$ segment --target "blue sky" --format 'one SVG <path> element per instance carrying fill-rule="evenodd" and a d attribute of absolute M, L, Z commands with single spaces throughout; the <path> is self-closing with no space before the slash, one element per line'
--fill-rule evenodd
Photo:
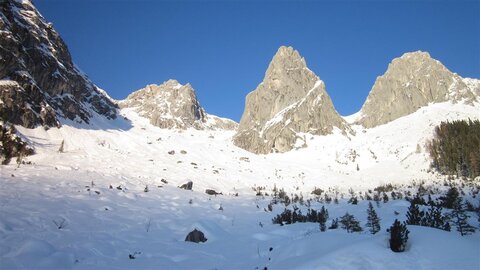
<path fill-rule="evenodd" d="M 171 78 L 184 84 L 188 82 L 195 88 L 200 101 L 207 112 L 239 121 L 244 109 L 245 96 L 261 82 L 271 59 L 280 45 L 294 46 L 306 60 L 308 65 L 324 82 L 337 110 L 344 116 L 358 111 L 366 98 L 376 78 L 384 73 L 390 61 L 406 52 L 420 50 L 427 51 L 451 70 L 464 77 L 480 78 L 480 1 L 252 1 L 148 1 L 34 0 L 35 4 L 46 19 L 52 22 L 68 46 L 75 62 L 95 83 L 106 90 L 113 98 L 123 99 L 131 92 L 153 83 L 159 84 Z"/>

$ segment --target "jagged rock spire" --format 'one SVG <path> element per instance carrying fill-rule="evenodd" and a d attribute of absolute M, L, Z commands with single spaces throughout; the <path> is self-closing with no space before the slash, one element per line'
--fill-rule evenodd
<path fill-rule="evenodd" d="M 335 126 L 344 132 L 350 130 L 349 126 L 340 116 L 335 109 L 330 98 L 326 92 L 324 83 L 312 71 L 308 69 L 305 61 L 298 52 L 291 47 L 282 46 L 278 50 L 267 69 L 264 79 L 253 92 L 249 93 L 246 98 L 245 110 L 240 122 L 238 131 L 234 138 L 235 145 L 252 152 L 264 154 L 272 152 L 285 152 L 306 145 L 306 138 L 299 133 L 306 133 L 321 135 L 332 133 Z"/>

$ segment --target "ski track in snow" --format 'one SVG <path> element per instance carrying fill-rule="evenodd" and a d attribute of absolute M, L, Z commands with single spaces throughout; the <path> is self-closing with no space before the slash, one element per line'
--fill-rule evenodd
<path fill-rule="evenodd" d="M 252 187 L 265 186 L 269 194 L 274 186 L 307 197 L 315 186 L 326 190 L 329 186 L 345 193 L 351 186 L 357 191 L 364 191 L 385 183 L 407 184 L 414 180 L 435 181 L 445 177 L 428 172 L 429 159 L 424 149 L 425 142 L 432 136 L 434 127 L 444 120 L 480 118 L 480 104 L 470 105 L 443 103 L 431 105 L 388 124 L 371 129 L 354 126 L 357 135 L 346 137 L 340 134 L 321 136 L 306 135 L 308 147 L 281 154 L 255 155 L 234 146 L 231 141 L 234 132 L 188 130 L 184 131 L 163 130 L 150 125 L 148 120 L 137 116 L 132 110 L 125 109 L 121 112 L 133 122 L 130 129 L 122 118 L 113 121 L 96 119 L 91 127 L 67 122 L 59 129 L 26 129 L 18 126 L 18 131 L 33 143 L 37 154 L 26 159 L 34 165 L 9 165 L 0 167 L 0 269 L 251 269 L 267 267 L 275 269 L 479 269 L 480 240 L 479 233 L 461 238 L 456 231 L 446 232 L 429 228 L 409 226 L 411 232 L 408 251 L 398 254 L 389 251 L 387 229 L 396 217 L 403 221 L 408 204 L 405 200 L 391 201 L 376 209 L 382 221 L 382 232 L 372 236 L 366 232 L 350 234 L 340 229 L 320 233 L 316 223 L 295 224 L 286 226 L 273 225 L 270 219 L 284 209 L 276 204 L 272 213 L 265 212 L 269 199 L 256 197 Z M 365 225 L 367 201 L 360 201 L 358 205 L 349 205 L 342 199 L 339 204 L 326 205 L 332 219 L 349 211 Z M 202 244 L 184 242 L 185 236 L 195 228 L 202 230 L 209 241 Z M 193 180 L 193 191 L 185 191 L 176 187 Z M 214 189 L 224 195 L 212 196 L 205 194 L 205 189 Z M 65 153 L 57 152 L 63 140 Z M 133 261 L 127 255 L 140 252 Z M 64 229 L 56 228 L 63 222 Z M 146 185 L 150 192 L 143 192 Z"/>

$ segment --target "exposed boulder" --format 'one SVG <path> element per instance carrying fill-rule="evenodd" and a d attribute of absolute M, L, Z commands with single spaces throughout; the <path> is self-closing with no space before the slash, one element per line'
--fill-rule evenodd
<path fill-rule="evenodd" d="M 237 123 L 231 120 L 207 114 L 200 104 L 194 90 L 190 84 L 183 85 L 175 80 L 169 80 L 160 85 L 148 85 L 144 88 L 134 92 L 125 99 L 119 102 L 120 107 L 125 108 L 132 108 L 141 116 L 149 119 L 151 124 L 166 129 L 183 129 L 192 128 L 200 130 L 209 129 L 219 129 L 232 130 L 237 127 Z"/>
<path fill-rule="evenodd" d="M 186 236 L 185 241 L 198 243 L 203 242 L 205 242 L 209 239 L 205 238 L 205 237 L 204 233 L 196 229 L 195 229 L 192 231 Z"/>
<path fill-rule="evenodd" d="M 193 186 L 193 182 L 192 181 L 188 181 L 187 183 L 181 185 L 179 188 L 187 190 L 192 190 Z"/>
<path fill-rule="evenodd" d="M 212 189 L 206 189 L 206 194 L 211 195 L 223 195 L 221 192 L 219 193 Z"/>
<path fill-rule="evenodd" d="M 385 74 L 377 78 L 361 110 L 361 115 L 357 123 L 369 128 L 384 124 L 406 115 L 410 114 L 431 103 L 438 103 L 447 101 L 458 102 L 464 102 L 471 105 L 477 98 L 475 93 L 478 89 L 470 89 L 477 87 L 476 80 L 466 81 L 458 75 L 450 71 L 441 63 L 433 58 L 426 52 L 416 51 L 418 52 L 405 53 L 400 57 L 393 60 L 389 65 Z"/>
<path fill-rule="evenodd" d="M 96 87 L 73 63 L 69 51 L 60 36 L 53 28 L 39 13 L 30 1 L 0 1 L 0 116 L 4 121 L 30 128 L 40 125 L 51 127 L 59 125 L 58 117 L 88 123 L 95 112 L 110 119 L 116 117 L 116 106 L 104 92 Z"/>
<path fill-rule="evenodd" d="M 350 127 L 335 109 L 322 81 L 306 65 L 305 61 L 295 49 L 281 46 L 273 58 L 267 70 L 263 80 L 254 91 L 248 94 L 246 98 L 245 110 L 240 122 L 237 133 L 234 137 L 234 144 L 248 151 L 259 154 L 264 154 L 272 152 L 286 152 L 298 147 L 306 147 L 306 140 L 302 133 L 307 133 L 317 135 L 324 135 L 332 133 L 335 128 L 344 133 L 352 132 Z"/>

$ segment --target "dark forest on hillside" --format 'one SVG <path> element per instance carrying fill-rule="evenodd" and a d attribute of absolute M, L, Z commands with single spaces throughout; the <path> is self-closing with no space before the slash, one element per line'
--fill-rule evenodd
<path fill-rule="evenodd" d="M 455 174 L 461 176 L 474 178 L 480 175 L 480 120 L 458 120 L 451 122 L 443 122 L 435 128 L 434 137 L 426 146 L 432 159 L 432 167 L 444 174 Z"/>

